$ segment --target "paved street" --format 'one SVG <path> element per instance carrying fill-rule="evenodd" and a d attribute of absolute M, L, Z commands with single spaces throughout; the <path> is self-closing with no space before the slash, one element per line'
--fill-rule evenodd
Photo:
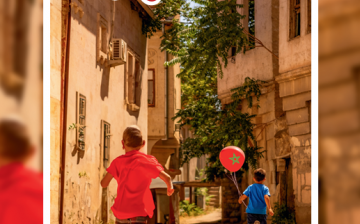
<path fill-rule="evenodd" d="M 221 219 L 221 209 L 216 209 L 216 210 L 208 214 L 200 216 L 194 217 L 180 217 L 180 223 L 183 224 L 199 224 L 216 223 L 220 223 Z"/>

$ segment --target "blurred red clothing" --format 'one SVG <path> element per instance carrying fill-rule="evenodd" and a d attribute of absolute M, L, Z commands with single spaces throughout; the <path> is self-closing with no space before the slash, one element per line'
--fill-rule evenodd
<path fill-rule="evenodd" d="M 0 167 L 0 224 L 20 224 L 24 223 L 29 224 L 39 224 L 43 223 L 43 180 L 42 175 L 26 168 L 21 163 L 14 163 Z"/>
<path fill-rule="evenodd" d="M 120 156 L 113 160 L 110 166 L 107 170 L 115 179 L 118 183 L 117 194 L 112 210 L 115 216 L 119 219 L 125 219 L 140 216 L 147 216 L 152 217 L 154 208 L 155 208 L 151 192 L 149 188 L 152 179 L 156 179 L 164 168 L 158 162 L 154 156 L 148 155 L 145 154 L 136 150 L 128 152 L 124 155 Z"/>

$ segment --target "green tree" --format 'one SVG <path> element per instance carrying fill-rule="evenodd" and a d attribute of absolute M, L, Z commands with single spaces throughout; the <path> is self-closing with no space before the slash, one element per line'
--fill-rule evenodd
<path fill-rule="evenodd" d="M 220 1 L 216 0 L 195 0 L 199 7 L 192 8 L 183 0 L 163 0 L 154 11 L 156 18 L 153 22 L 143 25 L 143 31 L 150 37 L 154 27 L 161 29 L 161 19 L 172 18 L 172 24 L 162 37 L 161 49 L 173 55 L 174 59 L 164 64 L 170 66 L 177 63 L 181 63 L 181 71 L 177 76 L 181 78 L 182 86 L 182 107 L 173 119 L 178 119 L 181 125 L 190 125 L 196 137 L 187 139 L 181 145 L 182 164 L 188 162 L 191 158 L 198 157 L 205 154 L 209 155 L 208 162 L 205 172 L 208 181 L 214 180 L 215 177 L 222 177 L 225 171 L 219 160 L 219 152 L 228 145 L 235 145 L 242 148 L 246 156 L 246 162 L 243 167 L 247 170 L 250 165 L 255 167 L 257 158 L 263 155 L 256 145 L 252 146 L 248 144 L 249 139 L 254 140 L 253 130 L 254 126 L 250 121 L 256 115 L 250 115 L 239 110 L 239 105 L 244 98 L 248 101 L 248 106 L 252 107 L 253 98 L 258 101 L 260 94 L 260 81 L 246 78 L 243 85 L 233 91 L 233 102 L 223 106 L 217 96 L 217 77 L 222 78 L 222 69 L 228 65 L 228 51 L 236 45 L 236 53 L 245 52 L 250 46 L 247 35 L 243 31 L 241 21 L 245 16 L 238 13 L 236 9 L 244 7 L 235 0 Z M 184 22 L 180 22 L 176 15 L 182 16 Z"/>

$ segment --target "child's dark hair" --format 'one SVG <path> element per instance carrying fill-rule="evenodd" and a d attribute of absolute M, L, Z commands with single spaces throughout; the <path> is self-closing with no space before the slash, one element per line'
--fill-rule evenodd
<path fill-rule="evenodd" d="M 254 172 L 254 176 L 255 180 L 259 182 L 264 180 L 266 176 L 266 171 L 264 169 L 260 168 L 256 169 Z"/>
<path fill-rule="evenodd" d="M 0 120 L 0 142 L 2 150 L 0 150 L 0 156 L 12 159 L 20 159 L 27 156 L 31 149 L 31 144 L 27 128 L 24 124 L 18 121 L 10 119 Z"/>
<path fill-rule="evenodd" d="M 131 126 L 126 128 L 123 134 L 123 138 L 125 145 L 127 145 L 129 147 L 136 148 L 141 147 L 143 143 L 142 134 L 140 130 L 137 126 Z"/>

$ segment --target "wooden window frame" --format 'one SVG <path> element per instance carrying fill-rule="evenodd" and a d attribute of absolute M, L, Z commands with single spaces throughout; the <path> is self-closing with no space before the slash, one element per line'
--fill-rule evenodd
<path fill-rule="evenodd" d="M 104 168 L 108 168 L 110 164 L 110 159 L 111 141 L 111 125 L 110 123 L 103 120 L 101 120 L 101 129 L 100 127 L 101 133 L 101 144 L 102 156 L 103 164 Z M 108 126 L 108 128 L 106 131 L 105 127 Z M 107 142 L 107 146 L 106 144 Z"/>
<path fill-rule="evenodd" d="M 134 92 L 133 90 L 134 98 L 134 104 L 139 107 L 140 107 L 141 101 L 141 93 L 140 95 L 141 87 L 141 70 L 140 59 L 137 57 L 135 57 L 134 60 Z"/>
<path fill-rule="evenodd" d="M 128 46 L 127 55 L 127 60 L 125 68 L 126 70 L 126 78 L 125 89 L 126 87 L 125 94 L 125 99 L 126 103 L 131 111 L 139 111 L 140 109 L 140 101 L 138 106 L 136 103 L 136 90 L 135 86 L 136 82 L 136 72 L 138 72 L 138 76 L 141 81 L 141 76 L 142 75 L 141 68 L 140 57 L 137 55 L 131 50 L 130 50 Z M 136 68 L 137 60 L 139 66 L 138 71 Z M 129 68 L 129 67 L 131 66 L 131 72 Z M 140 95 L 140 99 L 141 101 L 141 97 Z"/>
<path fill-rule="evenodd" d="M 290 0 L 290 6 L 289 13 L 290 11 L 289 24 L 289 40 L 291 40 L 293 39 L 301 36 L 301 0 Z M 297 23 L 296 23 L 298 13 L 299 15 L 299 33 L 297 36 L 296 33 L 297 29 L 296 28 Z M 299 1 L 299 4 L 296 4 L 296 1 Z"/>
<path fill-rule="evenodd" d="M 108 46 L 108 34 L 107 36 L 108 30 L 108 23 L 104 17 L 99 13 L 97 15 L 97 28 L 96 45 L 96 49 L 97 61 L 104 60 L 107 58 Z M 104 31 L 105 29 L 105 33 Z"/>
<path fill-rule="evenodd" d="M 76 93 L 76 125 L 76 144 L 79 150 L 85 150 L 86 144 L 86 105 L 86 97 L 83 95 L 77 92 Z M 80 114 L 81 110 L 81 105 L 80 107 L 81 102 L 84 102 L 85 104 L 84 105 L 83 114 Z M 83 137 L 79 136 L 82 134 L 79 132 L 83 132 Z M 82 123 L 81 121 L 83 118 L 84 122 Z M 82 140 L 82 141 L 79 140 L 83 139 Z"/>
<path fill-rule="evenodd" d="M 153 104 L 149 104 L 148 102 L 148 107 L 155 107 L 155 101 L 156 97 L 154 96 L 156 96 L 155 91 L 155 69 L 153 68 L 149 68 L 148 71 L 151 70 L 153 71 L 153 80 L 152 78 L 153 84 Z M 147 83 L 149 80 L 148 78 L 148 80 Z"/>

